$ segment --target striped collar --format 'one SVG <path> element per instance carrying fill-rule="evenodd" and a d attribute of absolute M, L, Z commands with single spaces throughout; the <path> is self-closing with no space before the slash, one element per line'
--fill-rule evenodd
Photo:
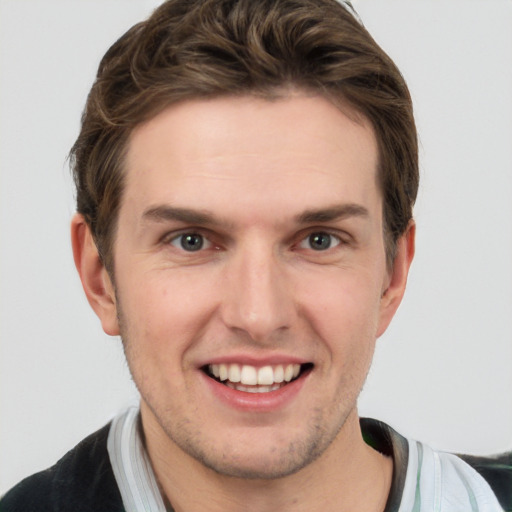
<path fill-rule="evenodd" d="M 142 441 L 142 437 L 139 430 L 141 426 L 138 407 L 130 407 L 113 419 L 109 433 L 107 447 L 113 471 L 122 499 L 126 512 L 166 512 L 166 508 L 163 502 L 152 467 Z"/>
<path fill-rule="evenodd" d="M 489 484 L 481 475 L 460 457 L 449 453 L 437 451 L 420 442 L 405 438 L 383 422 L 363 417 L 360 421 L 364 439 L 371 446 L 378 451 L 393 458 L 393 478 L 389 497 L 384 512 L 504 512 Z M 483 461 L 492 459 L 479 458 Z"/>
<path fill-rule="evenodd" d="M 489 484 L 479 473 L 459 457 L 450 453 L 438 452 L 426 445 L 416 441 L 409 441 L 409 456 L 405 481 L 399 512 L 429 512 L 462 510 L 466 512 L 504 512 Z"/>

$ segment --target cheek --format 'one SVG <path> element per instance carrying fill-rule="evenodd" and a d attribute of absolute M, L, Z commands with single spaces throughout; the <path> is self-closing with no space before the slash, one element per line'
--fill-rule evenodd
<path fill-rule="evenodd" d="M 371 353 L 376 337 L 379 316 L 380 290 L 376 285 L 374 277 L 355 273 L 347 273 L 337 276 L 333 276 L 324 280 L 322 286 L 314 288 L 307 287 L 309 293 L 304 295 L 304 314 L 308 316 L 309 321 L 320 337 L 330 345 L 331 351 L 335 354 L 343 350 L 359 352 L 367 350 Z"/>
<path fill-rule="evenodd" d="M 178 352 L 184 352 L 194 341 L 195 337 L 209 317 L 214 307 L 214 298 L 204 279 L 194 279 L 187 273 L 169 270 L 147 272 L 140 275 L 132 275 L 118 291 L 118 310 L 121 314 L 121 324 L 123 339 L 146 358 L 156 359 L 157 364 L 167 364 L 171 361 L 176 362 Z"/>

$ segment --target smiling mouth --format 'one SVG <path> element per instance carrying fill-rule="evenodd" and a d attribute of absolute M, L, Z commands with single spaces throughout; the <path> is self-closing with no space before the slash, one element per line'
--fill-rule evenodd
<path fill-rule="evenodd" d="M 267 365 L 259 368 L 251 365 L 241 365 L 234 363 L 229 364 L 209 364 L 202 368 L 205 373 L 211 378 L 221 383 L 234 390 L 252 393 L 266 393 L 278 390 L 304 375 L 313 368 L 312 363 L 301 364 L 273 365 Z"/>

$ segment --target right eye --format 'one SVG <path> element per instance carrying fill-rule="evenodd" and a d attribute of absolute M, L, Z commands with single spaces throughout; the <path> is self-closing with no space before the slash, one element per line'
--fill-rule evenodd
<path fill-rule="evenodd" d="M 183 233 L 173 238 L 169 243 L 173 246 L 179 249 L 189 252 L 196 252 L 202 249 L 206 249 L 210 248 L 212 244 L 202 235 L 193 232 L 188 233 Z"/>

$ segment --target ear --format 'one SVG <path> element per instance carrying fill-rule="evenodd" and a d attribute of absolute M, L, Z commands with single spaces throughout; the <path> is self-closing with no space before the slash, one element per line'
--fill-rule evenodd
<path fill-rule="evenodd" d="M 397 242 L 397 249 L 395 258 L 392 267 L 389 272 L 381 298 L 379 325 L 378 323 L 377 337 L 381 336 L 385 331 L 389 325 L 399 306 L 404 295 L 410 266 L 414 257 L 415 247 L 415 233 L 416 227 L 414 221 L 411 220 L 406 231 Z"/>
<path fill-rule="evenodd" d="M 82 283 L 83 288 L 89 303 L 101 321 L 103 329 L 107 335 L 119 335 L 119 328 L 114 286 L 101 260 L 90 229 L 82 215 L 75 214 L 71 223 L 71 236 L 74 261 Z"/>

